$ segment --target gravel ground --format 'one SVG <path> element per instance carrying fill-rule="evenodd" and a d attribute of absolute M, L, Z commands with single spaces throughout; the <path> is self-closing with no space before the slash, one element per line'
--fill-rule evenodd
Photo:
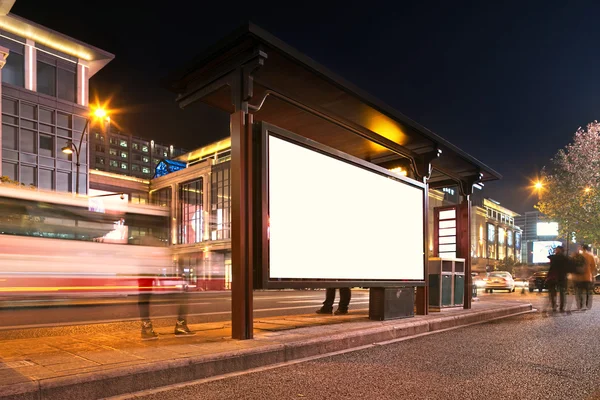
<path fill-rule="evenodd" d="M 547 315 L 544 311 L 417 338 L 410 340 L 264 371 L 153 393 L 139 393 L 135 396 L 146 400 L 163 399 L 337 399 L 501 399 L 600 399 L 600 305 L 593 310 L 565 315 Z"/>

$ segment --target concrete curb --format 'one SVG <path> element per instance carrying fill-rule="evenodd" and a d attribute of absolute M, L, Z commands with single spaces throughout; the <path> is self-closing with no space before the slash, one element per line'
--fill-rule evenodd
<path fill-rule="evenodd" d="M 471 324 L 533 311 L 532 304 L 521 304 L 499 309 L 477 311 L 458 315 L 449 315 L 421 321 L 408 322 L 405 320 L 385 321 L 377 326 L 299 340 L 284 344 L 270 344 L 242 350 L 153 363 L 113 369 L 98 373 L 86 373 L 72 376 L 21 383 L 3 387 L 0 399 L 36 400 L 49 399 L 98 399 L 161 387 L 275 364 L 330 353 L 356 348 L 363 346 Z"/>

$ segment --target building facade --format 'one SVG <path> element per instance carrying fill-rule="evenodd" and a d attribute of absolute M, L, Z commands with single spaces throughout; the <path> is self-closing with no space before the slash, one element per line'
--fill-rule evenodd
<path fill-rule="evenodd" d="M 90 131 L 90 169 L 127 175 L 147 179 L 154 177 L 156 167 L 161 160 L 175 158 L 187 152 L 183 149 L 165 145 L 146 139 L 121 132 L 109 123 L 97 126 Z"/>
<path fill-rule="evenodd" d="M 493 270 L 496 265 L 503 263 L 519 263 L 523 261 L 521 250 L 523 239 L 522 229 L 514 221 L 520 215 L 513 211 L 501 206 L 499 202 L 488 198 L 476 199 L 472 207 L 472 222 L 471 237 L 473 264 L 473 270 L 482 271 Z"/>
<path fill-rule="evenodd" d="M 76 174 L 79 169 L 79 192 L 84 195 L 88 190 L 88 167 L 89 163 L 87 138 L 82 134 L 89 111 L 88 103 L 89 93 L 88 87 L 89 79 L 115 57 L 111 54 L 12 14 L 0 15 L 0 53 L 6 63 L 0 71 L 2 84 L 2 100 L 1 104 L 2 124 L 0 133 L 1 153 L 0 174 L 28 186 L 33 185 L 41 189 L 71 192 L 75 190 Z M 82 140 L 78 169 L 76 154 L 65 154 L 60 150 L 72 141 L 77 147 Z"/>

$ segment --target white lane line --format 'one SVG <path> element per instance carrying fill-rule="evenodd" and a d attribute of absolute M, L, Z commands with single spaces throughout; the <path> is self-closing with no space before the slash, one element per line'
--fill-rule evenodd
<path fill-rule="evenodd" d="M 0 327 L 0 331 L 3 331 L 17 329 L 42 328 L 62 327 L 86 325 L 90 325 L 112 323 L 125 322 L 140 321 L 139 317 L 134 318 L 127 318 L 104 320 L 80 321 L 72 322 L 52 323 L 44 324 L 26 325 L 4 326 Z M 303 306 L 283 307 L 275 308 L 255 309 L 254 313 L 272 311 L 302 309 L 310 309 L 314 308 L 314 305 L 307 305 Z M 188 316 L 200 316 L 223 315 L 227 315 L 231 314 L 231 311 L 222 311 L 220 312 L 212 312 L 188 314 Z M 176 317 L 178 315 L 170 315 L 166 316 L 153 317 L 153 320 L 157 320 Z M 367 308 L 353 308 L 352 304 L 368 304 L 368 302 L 358 302 L 350 304 L 352 310 L 364 310 Z M 216 322 L 228 322 L 226 321 L 213 321 Z M 281 315 L 283 318 L 289 315 Z"/>

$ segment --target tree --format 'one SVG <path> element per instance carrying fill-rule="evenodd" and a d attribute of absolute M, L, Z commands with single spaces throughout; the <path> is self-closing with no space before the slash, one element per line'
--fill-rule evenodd
<path fill-rule="evenodd" d="M 585 128 L 579 128 L 575 134 L 571 143 L 559 150 L 551 160 L 550 164 L 542 170 L 542 176 L 543 188 L 540 193 L 540 199 L 536 207 L 548 220 L 558 222 L 560 236 L 570 240 L 573 234 L 577 241 L 592 244 L 600 244 L 600 123 L 594 121 Z"/>

